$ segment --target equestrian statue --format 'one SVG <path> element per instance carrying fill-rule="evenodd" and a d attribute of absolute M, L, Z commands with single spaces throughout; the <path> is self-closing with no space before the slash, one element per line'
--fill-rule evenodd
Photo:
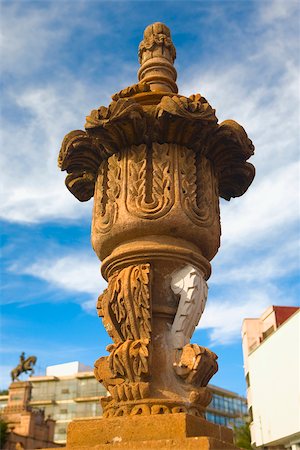
<path fill-rule="evenodd" d="M 12 381 L 19 381 L 19 378 L 18 378 L 20 374 L 25 373 L 27 374 L 28 371 L 30 371 L 32 376 L 34 372 L 33 366 L 34 366 L 37 360 L 37 356 L 30 356 L 25 359 L 25 354 L 23 351 L 20 356 L 20 361 L 18 365 L 11 371 L 11 375 Z"/>

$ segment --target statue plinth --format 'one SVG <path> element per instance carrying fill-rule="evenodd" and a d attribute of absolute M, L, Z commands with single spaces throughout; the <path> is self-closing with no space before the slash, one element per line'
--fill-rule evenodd
<path fill-rule="evenodd" d="M 137 450 L 140 449 L 160 449 L 164 448 L 181 449 L 196 449 L 200 450 L 216 448 L 229 450 L 235 448 L 232 443 L 232 430 L 221 426 L 213 424 L 201 418 L 181 413 L 150 416 L 132 416 L 126 419 L 118 417 L 107 419 L 98 418 L 86 420 L 75 420 L 69 425 L 68 434 L 67 448 L 72 448 L 80 450 L 100 450 L 109 448 Z M 217 447 L 213 446 L 218 443 Z"/>
<path fill-rule="evenodd" d="M 31 394 L 31 383 L 28 381 L 18 381 L 10 384 L 9 389 L 9 394 L 8 405 L 4 408 L 3 413 L 6 414 L 18 414 L 21 412 L 30 410 L 29 406 L 29 402 Z"/>
<path fill-rule="evenodd" d="M 64 138 L 59 157 L 59 166 L 68 173 L 65 185 L 82 202 L 94 196 L 92 231 L 93 248 L 102 262 L 102 273 L 109 286 L 98 299 L 97 310 L 113 343 L 107 347 L 110 354 L 95 361 L 95 377 L 109 390 L 110 396 L 102 398 L 103 420 L 89 423 L 76 422 L 71 425 L 68 437 L 68 447 L 75 448 L 79 435 L 83 436 L 80 445 L 112 445 L 116 426 L 125 432 L 120 438 L 127 443 L 141 432 L 144 441 L 154 439 L 156 443 L 146 448 L 157 448 L 158 439 L 175 440 L 180 436 L 164 432 L 160 424 L 165 424 L 166 429 L 187 425 L 180 439 L 203 440 L 200 448 L 220 448 L 224 439 L 231 445 L 226 432 L 205 420 L 205 409 L 212 399 L 207 384 L 217 370 L 217 356 L 208 349 L 189 342 L 204 310 L 207 297 L 207 280 L 211 272 L 210 261 L 217 253 L 220 243 L 219 195 L 226 199 L 242 195 L 253 181 L 254 167 L 246 161 L 253 153 L 254 148 L 242 126 L 231 120 L 218 124 L 215 112 L 204 97 L 199 94 L 188 97 L 177 95 L 176 72 L 173 63 L 176 55 L 169 30 L 165 25 L 158 23 L 147 27 L 139 51 L 140 64 L 139 83 L 125 89 L 114 95 L 108 108 L 102 106 L 87 117 L 85 131 L 73 131 Z M 96 427 L 97 442 L 87 436 Z M 112 431 L 105 442 L 100 440 L 108 429 Z M 80 434 L 80 426 L 90 431 Z"/>

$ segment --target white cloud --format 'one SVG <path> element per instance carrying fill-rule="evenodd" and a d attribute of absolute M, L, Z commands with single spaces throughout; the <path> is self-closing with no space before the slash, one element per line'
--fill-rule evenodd
<path fill-rule="evenodd" d="M 106 104 L 110 91 L 109 85 L 115 81 L 104 77 L 99 88 L 99 80 L 89 78 L 89 71 L 84 69 L 84 64 L 92 64 L 91 57 L 82 60 L 78 71 L 74 72 L 74 60 L 69 68 L 64 60 L 67 59 L 70 46 L 73 50 L 72 34 L 76 33 L 95 38 L 106 33 L 113 24 L 99 16 L 93 17 L 88 21 L 83 13 L 86 6 L 84 2 L 54 2 L 29 4 L 27 8 L 19 2 L 7 2 L 2 5 L 3 20 L 2 25 L 1 54 L 6 56 L 2 58 L 1 70 L 5 73 L 2 100 L 2 121 L 0 167 L 1 173 L 1 190 L 3 199 L 0 206 L 0 218 L 11 222 L 28 223 L 77 219 L 90 216 L 91 204 L 82 204 L 75 199 L 64 186 L 65 173 L 60 173 L 56 163 L 63 136 L 73 129 L 83 129 L 85 116 L 94 108 L 101 104 L 101 98 Z M 97 51 L 97 58 L 101 60 L 101 46 Z M 122 77 L 122 63 L 117 74 Z M 105 62 L 101 61 L 99 70 Z"/>
<path fill-rule="evenodd" d="M 270 242 L 280 234 L 284 234 L 289 233 L 291 229 L 299 220 L 299 163 L 295 162 L 286 165 L 285 167 L 275 170 L 259 182 L 250 187 L 245 196 L 240 199 L 235 199 L 228 204 L 223 204 L 221 208 L 222 238 L 222 244 L 225 249 L 228 245 L 233 251 L 235 246 L 239 245 L 249 248 L 254 245 L 259 245 L 261 240 Z"/>
<path fill-rule="evenodd" d="M 100 273 L 100 263 L 96 257 L 92 258 L 83 253 L 70 253 L 61 257 L 52 257 L 38 260 L 30 265 L 23 267 L 18 264 L 11 266 L 10 270 L 16 272 L 36 277 L 45 281 L 56 288 L 61 290 L 85 295 L 86 299 L 80 301 L 83 309 L 87 311 L 95 311 L 96 302 L 98 297 L 106 287 L 106 283 Z M 79 302 L 78 297 L 74 301 Z M 80 294 L 80 298 L 84 297 Z"/>
<path fill-rule="evenodd" d="M 53 4 L 47 9 L 40 8 L 34 9 L 30 8 L 26 9 L 20 7 L 15 1 L 10 4 L 2 3 L 1 40 L 1 54 L 6 56 L 2 60 L 1 67 L 2 71 L 11 73 L 24 75 L 39 67 L 48 49 L 63 38 L 66 33 L 67 29 L 62 27 L 53 28 L 53 20 L 57 17 L 62 17 L 58 12 L 58 4 Z"/>
<path fill-rule="evenodd" d="M 239 294 L 228 293 L 221 298 L 213 301 L 208 300 L 205 310 L 197 329 L 208 329 L 211 345 L 222 344 L 224 345 L 232 343 L 240 338 L 241 330 L 243 319 L 250 317 L 259 317 L 262 313 L 269 305 L 277 303 L 275 294 L 276 290 L 270 286 L 265 286 L 265 289 L 260 289 L 256 286 L 253 286 L 252 293 L 241 290 Z M 282 300 L 281 296 L 277 295 L 278 301 L 281 302 Z"/>
<path fill-rule="evenodd" d="M 272 2 L 262 2 L 260 10 L 260 18 L 262 23 L 268 24 L 273 23 L 278 20 L 285 20 L 290 18 L 291 16 L 296 15 L 299 11 L 299 6 L 298 1 L 294 0 L 290 0 L 286 1 L 282 0 L 272 0 Z"/>
<path fill-rule="evenodd" d="M 2 190 L 4 194 L 0 209 L 0 217 L 8 221 L 33 223 L 48 220 L 67 218 L 72 219 L 89 215 L 91 210 L 91 204 L 82 204 L 70 194 L 64 186 L 65 174 L 60 173 L 57 164 L 57 158 L 62 139 L 65 133 L 73 128 L 81 128 L 84 121 L 83 112 L 78 112 L 77 104 L 81 104 L 88 109 L 84 86 L 80 83 L 69 80 L 72 85 L 72 95 L 66 98 L 64 92 L 65 79 L 63 83 L 36 89 L 32 88 L 22 93 L 9 93 L 16 106 L 26 110 L 26 119 L 24 123 L 19 123 L 17 127 L 14 123 L 4 121 L 4 127 L 2 135 L 2 146 L 6 151 L 1 154 L 0 159 L 2 178 Z"/>
<path fill-rule="evenodd" d="M 0 41 L 1 45 L 0 49 L 2 55 L 1 68 L 2 72 L 20 76 L 30 76 L 36 71 L 51 67 L 63 56 L 67 55 L 69 46 L 73 44 L 67 41 L 74 31 L 96 37 L 110 33 L 113 25 L 110 21 L 101 20 L 99 16 L 89 16 L 88 21 L 85 13 L 86 5 L 84 1 L 78 0 L 74 2 L 67 1 L 61 2 L 52 1 L 48 2 L 34 2 L 33 6 L 27 1 L 25 7 L 22 2 L 13 1 L 7 2 L 2 2 L 1 9 L 2 15 Z M 98 54 L 102 51 L 99 49 Z"/>
<path fill-rule="evenodd" d="M 239 260 L 238 264 L 234 264 L 235 254 L 225 252 L 219 257 L 214 265 L 214 269 L 212 277 L 210 281 L 210 285 L 226 285 L 236 283 L 248 283 L 253 282 L 257 283 L 272 282 L 279 282 L 280 278 L 291 275 L 299 269 L 299 257 L 300 253 L 298 236 L 295 239 L 291 236 L 291 240 L 278 246 L 272 246 L 269 250 L 264 248 L 264 252 L 252 255 L 251 252 L 247 253 L 247 258 L 242 258 L 243 249 L 239 255 Z M 230 259 L 226 261 L 226 257 Z"/>

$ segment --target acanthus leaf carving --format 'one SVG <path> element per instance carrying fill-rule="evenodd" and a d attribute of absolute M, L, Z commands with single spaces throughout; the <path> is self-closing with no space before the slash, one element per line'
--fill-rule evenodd
<path fill-rule="evenodd" d="M 115 342 L 106 348 L 110 353 L 109 357 L 101 358 L 95 363 L 95 376 L 110 392 L 114 401 L 138 399 L 148 394 L 149 362 L 149 356 L 151 333 L 151 327 L 149 274 L 150 268 L 149 264 L 142 264 L 127 267 L 113 274 L 109 279 L 108 287 L 99 298 L 97 304 L 98 314 L 102 317 L 105 328 Z"/>
<path fill-rule="evenodd" d="M 182 207 L 191 220 L 199 226 L 210 226 L 215 220 L 219 221 L 219 212 L 218 189 L 217 181 L 213 169 L 211 162 L 202 154 L 197 154 L 192 150 L 188 148 L 180 148 L 178 156 L 179 164 L 180 191 Z"/>
<path fill-rule="evenodd" d="M 102 317 L 105 328 L 115 343 L 108 347 L 108 350 L 112 352 L 109 358 L 111 368 L 113 373 L 117 373 L 124 375 L 124 367 L 121 369 L 124 356 L 119 357 L 125 351 L 128 355 L 129 349 L 132 358 L 137 357 L 137 361 L 132 363 L 134 371 L 138 365 L 139 370 L 145 373 L 146 361 L 148 357 L 148 349 L 145 348 L 149 345 L 151 334 L 151 325 L 149 279 L 149 264 L 141 264 L 127 267 L 118 272 L 115 272 L 109 279 L 108 287 L 98 299 L 97 308 Z M 119 372 L 116 368 L 118 364 L 121 364 Z M 136 376 L 138 372 L 134 372 Z"/>
<path fill-rule="evenodd" d="M 178 350 L 175 358 L 174 369 L 177 375 L 184 380 L 187 385 L 190 385 L 196 388 L 206 387 L 211 377 L 218 371 L 217 356 L 215 353 L 204 347 L 202 347 L 196 344 L 186 344 L 182 349 Z"/>
<path fill-rule="evenodd" d="M 121 193 L 121 164 L 122 164 L 120 155 L 115 154 L 102 162 L 99 168 L 98 177 L 95 188 L 94 200 L 93 223 L 94 228 L 101 233 L 108 233 L 115 222 L 116 222 L 118 214 L 118 199 Z"/>
<path fill-rule="evenodd" d="M 93 110 L 89 116 L 87 116 L 85 125 L 88 135 L 97 137 L 106 151 L 107 157 L 120 151 L 120 149 L 136 144 L 140 144 L 143 140 L 146 128 L 146 123 L 145 114 L 141 105 L 136 102 L 133 98 L 119 98 L 118 100 L 111 103 L 108 108 L 102 106 L 97 110 Z"/>
<path fill-rule="evenodd" d="M 174 203 L 174 159 L 173 150 L 170 145 L 153 143 L 151 148 L 148 153 L 146 145 L 141 145 L 137 147 L 132 147 L 128 150 L 127 165 L 127 183 L 128 189 L 126 201 L 126 205 L 129 212 L 139 217 L 152 219 L 160 217 L 166 214 L 172 207 Z"/>
<path fill-rule="evenodd" d="M 190 339 L 201 317 L 205 307 L 208 291 L 207 284 L 201 272 L 195 268 L 188 265 L 173 273 L 171 281 L 171 288 L 174 293 L 180 296 L 178 307 L 171 329 L 171 333 L 174 348 L 180 349 L 190 342 Z"/>
<path fill-rule="evenodd" d="M 246 161 L 254 154 L 254 147 L 243 127 L 233 120 L 226 120 L 219 125 L 217 129 L 210 138 L 206 152 L 206 157 L 213 161 L 219 182 L 219 195 L 226 200 L 230 200 L 231 197 L 237 197 L 244 194 L 254 179 L 255 174 L 255 170 L 254 166 Z"/>
<path fill-rule="evenodd" d="M 197 151 L 204 146 L 209 133 L 217 127 L 217 118 L 215 112 L 205 98 L 199 94 L 188 97 L 180 96 L 164 96 L 156 108 L 156 115 L 160 131 L 159 135 L 162 142 L 175 142 L 178 144 L 192 148 Z"/>
<path fill-rule="evenodd" d="M 139 399 L 146 398 L 149 394 L 149 383 L 146 381 L 141 381 L 142 377 L 138 377 L 140 381 L 130 381 L 119 374 L 116 375 L 116 372 L 112 372 L 110 365 L 109 357 L 101 357 L 95 362 L 95 366 L 94 373 L 97 380 L 102 383 L 111 395 L 113 397 L 105 398 L 105 402 L 111 407 L 110 403 L 114 401 L 138 400 Z"/>
<path fill-rule="evenodd" d="M 108 359 L 110 369 L 114 376 L 123 378 L 128 381 L 133 382 L 142 380 L 144 375 L 148 375 L 149 371 L 148 358 L 149 360 L 149 339 L 140 339 L 136 340 L 126 340 L 124 343 L 112 344 L 106 349 L 110 352 Z"/>
<path fill-rule="evenodd" d="M 70 192 L 80 201 L 88 201 L 94 194 L 94 188 L 97 176 L 99 166 L 101 162 L 104 150 L 102 146 L 96 141 L 89 137 L 85 131 L 79 130 L 74 130 L 66 135 L 63 140 L 58 159 L 58 164 L 62 171 L 66 170 L 68 174 L 65 183 Z"/>
<path fill-rule="evenodd" d="M 189 392 L 189 400 L 194 403 L 198 403 L 205 407 L 210 402 L 211 394 L 205 389 L 210 379 L 218 371 L 217 356 L 207 348 L 194 344 L 190 344 L 190 339 L 203 313 L 205 306 L 207 297 L 208 289 L 206 282 L 201 272 L 192 266 L 186 266 L 172 274 L 171 288 L 175 294 L 180 296 L 178 308 L 171 329 L 172 342 L 175 350 L 175 356 L 173 366 L 176 375 L 181 379 L 184 384 L 185 389 Z"/>
<path fill-rule="evenodd" d="M 121 98 L 127 98 L 140 93 L 149 92 L 151 91 L 150 86 L 150 85 L 144 82 L 140 82 L 138 83 L 130 86 L 120 91 L 112 96 L 112 100 L 115 101 L 119 100 Z"/>

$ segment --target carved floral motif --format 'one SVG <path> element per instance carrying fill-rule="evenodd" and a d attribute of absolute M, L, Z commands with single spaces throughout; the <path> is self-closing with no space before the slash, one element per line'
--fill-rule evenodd
<path fill-rule="evenodd" d="M 254 167 L 245 161 L 253 154 L 254 148 L 243 128 L 234 121 L 225 121 L 219 125 L 214 110 L 201 94 L 185 97 L 177 94 L 176 71 L 173 65 L 176 54 L 169 28 L 158 22 L 146 28 L 139 50 L 140 68 L 138 74 L 140 82 L 117 93 L 108 107 L 101 106 L 87 117 L 86 131 L 75 130 L 65 137 L 59 156 L 59 168 L 67 171 L 66 186 L 81 202 L 95 196 L 93 219 L 93 243 L 98 256 L 105 259 L 103 272 L 109 274 L 108 287 L 98 299 L 97 308 L 106 329 L 114 342 L 107 347 L 110 356 L 99 358 L 95 363 L 95 375 L 111 395 L 102 399 L 104 417 L 143 414 L 163 414 L 183 412 L 202 416 L 211 398 L 207 384 L 218 368 L 216 354 L 189 341 L 205 307 L 207 292 L 206 280 L 193 264 L 207 268 L 219 245 L 219 195 L 227 200 L 243 194 L 252 182 L 254 175 Z M 154 272 L 151 278 L 155 295 L 152 318 L 150 287 L 150 264 Z M 180 297 L 176 312 L 176 294 Z M 191 265 L 182 268 L 183 261 Z M 159 362 L 155 366 L 155 353 Z"/>
<path fill-rule="evenodd" d="M 145 114 L 141 105 L 136 102 L 133 98 L 119 98 L 118 100 L 111 103 L 108 108 L 102 106 L 97 110 L 92 110 L 89 117 L 87 115 L 85 127 L 88 134 L 100 140 L 106 152 L 107 157 L 118 152 L 123 148 L 134 144 L 138 144 L 142 142 L 146 127 Z"/>
<path fill-rule="evenodd" d="M 156 108 L 157 125 L 159 129 L 159 137 L 161 142 L 173 142 L 191 148 L 196 152 L 202 150 L 210 133 L 217 128 L 217 119 L 215 115 L 215 111 L 210 105 L 205 98 L 198 94 L 189 98 L 182 96 L 164 96 Z"/>
<path fill-rule="evenodd" d="M 176 50 L 172 41 L 170 34 L 170 30 L 164 24 L 156 23 L 151 26 L 147 27 L 144 34 L 144 38 L 139 45 L 138 54 L 140 65 L 143 61 L 143 54 L 145 51 L 152 52 L 156 49 L 160 50 L 163 55 L 164 51 L 168 50 L 172 62 L 174 62 L 176 55 Z"/>
<path fill-rule="evenodd" d="M 148 375 L 149 369 L 148 365 L 149 351 L 148 349 L 149 345 L 149 339 L 140 339 L 136 340 L 127 340 L 122 343 L 108 345 L 107 349 L 110 353 L 108 360 L 111 372 L 116 375 L 125 378 L 131 382 L 141 379 L 143 375 Z"/>
<path fill-rule="evenodd" d="M 200 226 L 210 226 L 215 220 L 219 218 L 219 207 L 217 183 L 211 163 L 204 156 L 195 154 L 191 149 L 185 148 L 179 149 L 179 174 L 181 186 L 181 201 L 183 209 L 193 222 Z"/>
<path fill-rule="evenodd" d="M 212 135 L 209 142 L 207 150 L 207 157 L 213 162 L 219 182 L 219 195 L 226 200 L 230 200 L 230 198 L 240 196 L 244 194 L 252 182 L 255 175 L 255 169 L 253 165 L 246 162 L 254 153 L 254 147 L 251 140 L 248 137 L 243 127 L 233 120 L 226 120 L 219 125 L 217 130 Z"/>
<path fill-rule="evenodd" d="M 180 377 L 189 385 L 196 387 L 206 387 L 211 377 L 218 371 L 217 356 L 215 353 L 204 347 L 202 347 L 196 344 L 187 344 L 182 349 L 177 351 L 174 367 L 176 374 Z M 192 391 L 191 394 L 194 398 L 197 391 Z"/>
<path fill-rule="evenodd" d="M 254 146 L 242 127 L 234 121 L 226 121 L 218 125 L 215 112 L 204 97 L 199 94 L 186 97 L 174 95 L 170 96 L 166 95 L 162 97 L 158 105 L 154 108 L 145 110 L 142 105 L 135 101 L 134 96 L 138 91 L 148 91 L 149 87 L 146 83 L 139 83 L 135 86 L 129 87 L 114 96 L 114 100 L 107 108 L 103 106 L 97 110 L 93 110 L 87 118 L 86 132 L 78 130 L 71 132 L 65 137 L 59 156 L 59 166 L 68 172 L 66 183 L 67 187 L 80 201 L 87 201 L 94 194 L 94 186 L 98 170 L 103 161 L 113 154 L 119 153 L 131 147 L 132 161 L 137 163 L 137 169 L 131 168 L 132 174 L 140 169 L 142 164 L 141 157 L 143 151 L 147 152 L 147 171 L 151 165 L 149 161 L 152 157 L 149 153 L 149 139 L 154 150 L 168 143 L 176 144 L 187 148 L 191 155 L 186 160 L 196 158 L 196 164 L 200 164 L 196 174 L 201 170 L 201 164 L 206 164 L 208 169 L 207 178 L 212 170 L 216 175 L 218 180 L 220 196 L 228 200 L 232 197 L 241 195 L 247 190 L 253 179 L 255 171 L 253 166 L 245 161 L 253 154 Z M 156 199 L 151 200 L 150 197 L 143 200 L 146 210 L 151 211 L 151 201 L 155 204 Z M 199 155 L 204 155 L 211 162 L 212 168 Z M 159 176 L 163 161 L 162 156 L 157 168 Z M 168 163 L 168 153 L 165 146 L 166 165 Z M 201 176 L 197 185 L 197 189 L 201 188 Z M 202 177 L 206 175 L 206 167 L 204 167 Z M 166 170 L 163 176 L 169 176 Z M 143 144 L 148 150 L 143 150 Z M 155 154 L 152 160 L 155 164 Z"/>
<path fill-rule="evenodd" d="M 203 276 L 198 270 L 191 266 L 186 266 L 172 274 L 171 287 L 174 293 L 180 295 L 179 305 L 171 329 L 172 343 L 175 350 L 175 360 L 173 366 L 176 374 L 184 382 L 187 392 L 189 392 L 189 400 L 194 403 L 198 403 L 203 406 L 208 405 L 209 394 L 203 389 L 208 383 L 210 379 L 218 370 L 217 357 L 214 353 L 207 349 L 196 344 L 190 344 L 190 339 L 201 317 L 205 307 L 208 290 L 206 282 Z"/>
<path fill-rule="evenodd" d="M 140 82 L 138 83 L 130 86 L 120 91 L 112 96 L 112 100 L 115 101 L 119 100 L 121 98 L 127 98 L 132 96 L 138 94 L 145 92 L 151 92 L 150 85 L 144 82 Z"/>
<path fill-rule="evenodd" d="M 159 400 L 154 404 L 149 401 L 131 402 L 121 403 L 123 402 L 113 402 L 108 398 L 102 396 L 101 402 L 104 409 L 103 416 L 105 418 L 122 416 L 131 415 L 131 416 L 138 415 L 146 415 L 169 414 L 184 413 L 200 417 L 204 416 L 205 407 L 196 403 L 184 404 L 176 402 L 164 401 L 159 402 Z M 207 391 L 202 394 L 203 399 L 202 404 L 208 405 L 211 400 L 211 394 Z"/>
<path fill-rule="evenodd" d="M 100 162 L 104 151 L 103 147 L 97 142 L 93 140 L 83 130 L 76 130 L 67 134 L 63 140 L 58 159 L 58 164 L 61 170 L 66 170 L 68 174 L 65 183 L 67 187 L 73 195 L 81 201 L 88 201 L 94 194 L 94 187 Z"/>
<path fill-rule="evenodd" d="M 151 332 L 150 297 L 149 284 L 149 264 L 144 264 L 127 267 L 113 274 L 109 279 L 108 287 L 99 298 L 97 306 L 98 312 L 103 319 L 104 326 L 115 342 L 106 348 L 110 353 L 109 357 L 101 358 L 95 363 L 95 376 L 109 391 L 115 401 L 138 399 L 143 398 L 149 393 L 148 385 L 146 381 L 149 376 L 149 355 Z"/>
<path fill-rule="evenodd" d="M 103 322 L 105 327 L 115 343 L 125 342 L 125 340 L 150 339 L 151 332 L 150 307 L 149 276 L 149 272 L 150 268 L 149 264 L 138 265 L 130 266 L 118 272 L 115 272 L 109 279 L 108 287 L 99 298 L 97 308 L 99 311 L 99 315 L 103 317 Z"/>
<path fill-rule="evenodd" d="M 113 224 L 116 222 L 118 214 L 118 203 L 117 201 L 120 195 L 121 189 L 121 165 L 120 158 L 117 154 L 113 155 L 107 160 L 102 161 L 99 169 L 97 182 L 95 189 L 94 202 L 93 223 L 97 231 L 101 233 L 105 233 L 109 232 Z"/>
<path fill-rule="evenodd" d="M 201 317 L 205 307 L 208 291 L 207 284 L 202 274 L 195 268 L 191 266 L 186 266 L 172 274 L 171 287 L 174 293 L 179 295 L 180 298 L 177 310 L 171 329 L 171 333 L 173 340 L 173 345 L 175 349 L 181 349 L 188 343 L 189 343 L 195 329 Z"/>
<path fill-rule="evenodd" d="M 132 147 L 128 150 L 127 157 L 127 173 L 128 179 L 127 183 L 128 189 L 126 201 L 128 211 L 139 217 L 152 219 L 164 216 L 170 210 L 174 203 L 174 157 L 172 153 L 172 148 L 167 144 L 162 145 L 154 143 L 149 150 L 145 144 L 138 147 Z"/>

